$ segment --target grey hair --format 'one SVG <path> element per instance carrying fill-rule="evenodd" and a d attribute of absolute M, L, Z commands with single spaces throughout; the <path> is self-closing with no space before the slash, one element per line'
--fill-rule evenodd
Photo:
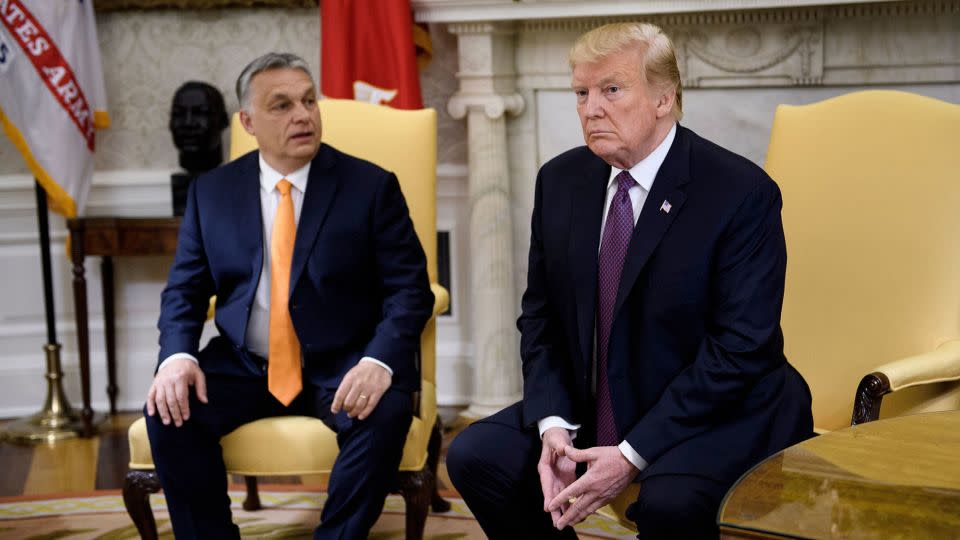
<path fill-rule="evenodd" d="M 249 111 L 250 85 L 254 76 L 264 71 L 274 69 L 298 69 L 304 72 L 314 82 L 310 69 L 305 60 L 295 54 L 270 52 L 263 55 L 250 62 L 242 71 L 236 82 L 236 91 L 241 110 Z"/>

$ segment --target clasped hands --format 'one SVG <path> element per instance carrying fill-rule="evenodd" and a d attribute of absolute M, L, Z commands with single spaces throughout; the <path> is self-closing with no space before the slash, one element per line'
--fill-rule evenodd
<path fill-rule="evenodd" d="M 186 358 L 177 358 L 169 361 L 156 375 L 148 393 L 146 406 L 149 415 L 159 414 L 164 425 L 169 425 L 172 421 L 178 428 L 190 417 L 189 397 L 189 387 L 194 385 L 199 402 L 208 403 L 205 375 L 196 363 Z M 330 411 L 336 414 L 343 410 L 349 417 L 364 420 L 371 414 L 390 385 L 392 380 L 391 374 L 377 363 L 361 361 L 346 373 L 334 396 Z"/>
<path fill-rule="evenodd" d="M 575 525 L 606 504 L 630 484 L 639 472 L 637 468 L 627 460 L 616 446 L 602 446 L 581 450 L 573 447 L 569 432 L 562 428 L 552 428 L 543 433 L 542 448 L 538 468 L 544 499 L 544 511 L 550 513 L 555 527 L 560 530 L 570 525 Z M 576 463 L 586 463 L 588 469 L 582 477 L 576 478 Z"/>

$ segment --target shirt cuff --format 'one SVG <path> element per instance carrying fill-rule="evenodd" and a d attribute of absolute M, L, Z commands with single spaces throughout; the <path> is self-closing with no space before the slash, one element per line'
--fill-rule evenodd
<path fill-rule="evenodd" d="M 627 441 L 623 441 L 618 446 L 618 448 L 625 458 L 635 466 L 639 471 L 643 471 L 648 465 L 645 459 L 641 457 Z"/>
<path fill-rule="evenodd" d="M 572 424 L 566 421 L 561 416 L 548 416 L 538 421 L 538 428 L 541 439 L 546 431 L 554 427 L 560 427 L 570 431 L 571 440 L 575 439 L 577 435 L 577 431 L 581 426 L 577 424 Z"/>
<path fill-rule="evenodd" d="M 192 355 L 188 353 L 180 353 L 175 353 L 169 356 L 162 361 L 157 368 L 157 372 L 164 368 L 171 360 L 180 359 L 186 359 L 190 360 L 199 366 L 199 360 Z"/>
<path fill-rule="evenodd" d="M 392 378 L 393 371 L 388 365 L 374 358 L 368 356 L 364 356 L 366 357 L 361 358 L 360 363 L 365 361 L 374 363 L 380 366 L 386 370 Z"/>

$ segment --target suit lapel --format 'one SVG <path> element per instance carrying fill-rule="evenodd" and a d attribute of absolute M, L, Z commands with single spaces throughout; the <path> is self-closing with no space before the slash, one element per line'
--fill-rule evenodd
<path fill-rule="evenodd" d="M 296 285 L 305 267 L 319 231 L 330 208 L 338 187 L 340 179 L 337 175 L 333 174 L 333 168 L 336 158 L 330 147 L 324 144 L 320 148 L 311 166 L 299 222 L 298 221 L 291 272 L 290 292 L 292 296 Z"/>
<path fill-rule="evenodd" d="M 240 242 L 242 254 L 249 256 L 252 276 L 260 276 L 264 256 L 263 221 L 261 205 L 260 188 L 259 153 L 255 151 L 241 158 L 244 161 L 239 162 L 240 172 L 239 176 L 241 184 L 238 189 L 222 194 L 226 197 L 235 197 L 234 201 L 222 206 L 228 209 Z M 250 295 L 252 299 L 254 288 Z M 256 219 L 249 218 L 256 215 Z"/>
<path fill-rule="evenodd" d="M 629 246 L 620 280 L 614 311 L 615 319 L 634 283 L 668 228 L 680 212 L 685 201 L 686 195 L 682 188 L 689 180 L 689 151 L 690 143 L 686 130 L 678 125 L 675 139 L 667 155 L 656 176 L 655 180 L 642 208 Z"/>
<path fill-rule="evenodd" d="M 607 184 L 611 167 L 591 154 L 591 159 L 579 173 L 571 190 L 570 237 L 568 257 L 572 270 L 573 283 L 577 284 L 575 288 L 578 334 L 582 361 L 589 363 L 593 355 L 592 347 L 595 318 L 597 286 L 598 258 L 601 224 Z"/>

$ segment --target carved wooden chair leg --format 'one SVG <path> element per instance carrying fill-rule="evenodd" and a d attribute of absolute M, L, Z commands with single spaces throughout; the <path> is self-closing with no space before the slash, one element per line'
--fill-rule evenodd
<path fill-rule="evenodd" d="M 427 517 L 435 487 L 435 477 L 426 465 L 421 471 L 400 473 L 400 492 L 405 502 L 406 520 L 406 540 L 422 540 Z"/>
<path fill-rule="evenodd" d="M 432 494 L 431 495 L 431 507 L 434 512 L 446 512 L 450 510 L 451 506 L 450 502 L 442 498 L 439 493 L 439 483 L 438 468 L 440 456 L 442 439 L 442 423 L 438 416 L 433 429 L 428 445 L 427 469 L 430 470 L 434 478 Z"/>
<path fill-rule="evenodd" d="M 125 506 L 128 513 L 143 540 L 157 540 L 158 536 L 156 524 L 149 501 L 149 494 L 160 492 L 161 486 L 155 471 L 131 470 L 126 476 L 122 492 Z"/>
<path fill-rule="evenodd" d="M 259 497 L 257 479 L 255 476 L 244 476 L 245 479 L 247 494 L 242 506 L 244 510 L 253 511 L 258 510 L 262 508 L 261 502 Z"/>

